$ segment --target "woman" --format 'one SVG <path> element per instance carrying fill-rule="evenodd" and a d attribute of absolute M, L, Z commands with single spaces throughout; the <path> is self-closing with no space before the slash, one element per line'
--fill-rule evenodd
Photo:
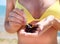
<path fill-rule="evenodd" d="M 17 32 L 18 36 L 18 44 L 57 44 L 57 32 L 59 28 L 60 30 L 60 25 L 59 27 L 60 23 L 60 20 L 59 22 L 60 16 L 60 9 L 59 11 L 60 7 L 59 4 L 59 0 L 7 0 L 7 5 L 6 14 L 5 27 L 7 32 L 13 33 Z M 30 23 L 33 25 L 34 23 L 34 25 L 37 24 L 39 25 L 39 27 L 36 32 L 32 33 L 28 33 L 24 31 L 26 29 L 22 28 L 27 24 Z M 53 20 L 49 20 L 51 19 L 46 16 L 50 16 L 51 15 L 55 16 L 51 18 L 53 18 Z M 42 33 L 39 32 L 41 29 L 45 30 L 40 32 Z M 38 23 L 36 22 L 40 21 L 42 22 Z M 40 23 L 43 22 L 43 26 L 42 23 Z M 47 25 L 46 23 L 47 20 Z"/>

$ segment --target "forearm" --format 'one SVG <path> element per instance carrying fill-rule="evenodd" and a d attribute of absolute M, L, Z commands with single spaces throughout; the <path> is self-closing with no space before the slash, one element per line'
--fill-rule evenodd
<path fill-rule="evenodd" d="M 12 26 L 10 26 L 8 21 L 5 21 L 5 30 L 10 33 L 12 33 L 13 28 L 12 30 L 11 27 Z"/>
<path fill-rule="evenodd" d="M 12 0 L 7 0 L 7 2 L 6 6 L 7 4 L 6 9 L 6 13 L 5 24 L 4 23 L 5 27 L 5 30 L 8 32 L 15 32 L 14 28 L 13 30 L 10 24 L 9 23 L 9 18 L 8 20 L 9 14 L 12 10 L 13 12 L 14 6 L 14 4 Z"/>
<path fill-rule="evenodd" d="M 13 24 L 9 23 L 10 22 L 5 22 L 5 30 L 10 33 L 14 33 L 18 31 L 18 29 L 19 31 L 18 26 L 15 25 L 14 27 Z"/>

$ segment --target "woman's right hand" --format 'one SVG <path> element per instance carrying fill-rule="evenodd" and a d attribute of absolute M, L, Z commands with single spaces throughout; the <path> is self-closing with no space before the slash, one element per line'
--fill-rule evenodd
<path fill-rule="evenodd" d="M 25 15 L 23 11 L 18 9 L 19 8 L 15 8 L 12 12 L 9 13 L 9 18 L 8 16 L 9 23 L 12 29 L 14 29 L 18 30 L 22 28 L 26 23 L 26 20 Z"/>

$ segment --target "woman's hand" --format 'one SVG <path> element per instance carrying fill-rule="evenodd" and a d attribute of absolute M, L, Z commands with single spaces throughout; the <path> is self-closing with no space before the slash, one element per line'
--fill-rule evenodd
<path fill-rule="evenodd" d="M 42 30 L 39 34 L 41 35 L 45 32 L 50 28 L 52 27 L 57 30 L 60 30 L 60 20 L 56 18 L 52 15 L 49 15 L 49 16 L 45 18 L 41 21 L 37 23 L 39 26 L 40 30 Z"/>
<path fill-rule="evenodd" d="M 33 26 L 31 28 L 27 27 L 26 30 L 28 32 L 34 32 L 38 31 L 40 35 L 41 34 L 43 33 L 53 26 L 54 22 L 54 16 L 51 15 L 45 18 L 41 21 L 36 21 L 36 20 L 31 22 L 30 24 Z M 35 30 L 35 28 L 36 28 L 36 29 Z"/>
<path fill-rule="evenodd" d="M 9 13 L 9 17 L 8 17 L 10 28 L 11 26 L 11 30 L 16 31 L 17 31 L 23 27 L 26 23 L 25 15 L 23 11 L 18 9 L 19 8 L 15 8 L 12 12 Z"/>

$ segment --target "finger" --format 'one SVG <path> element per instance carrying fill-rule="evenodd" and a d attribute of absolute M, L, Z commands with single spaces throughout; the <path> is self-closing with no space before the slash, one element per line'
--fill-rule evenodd
<path fill-rule="evenodd" d="M 17 19 L 19 18 L 15 18 L 18 17 L 16 16 L 17 17 L 13 16 L 13 14 L 8 17 L 9 21 L 20 22 L 20 23 L 24 21 L 23 20 L 22 18 Z"/>
<path fill-rule="evenodd" d="M 24 19 L 20 16 L 13 12 L 11 12 L 9 16 L 10 17 L 14 17 L 19 20 L 24 22 Z"/>
<path fill-rule="evenodd" d="M 22 21 L 17 19 L 16 18 L 12 16 L 12 17 L 7 18 L 9 19 L 9 22 L 13 22 L 22 23 Z"/>
<path fill-rule="evenodd" d="M 16 27 L 20 28 L 22 26 L 21 22 L 20 24 L 16 22 L 9 22 L 9 23 L 11 26 L 16 28 Z"/>
<path fill-rule="evenodd" d="M 24 12 L 20 10 L 16 8 L 17 9 L 15 9 L 12 11 L 23 18 L 23 20 L 27 21 L 26 20 L 26 17 L 24 13 L 22 13 Z"/>
<path fill-rule="evenodd" d="M 24 19 L 25 15 L 24 12 L 17 8 L 12 11 L 23 17 Z"/>
<path fill-rule="evenodd" d="M 44 29 L 43 30 L 39 30 L 39 36 L 40 36 L 45 32 L 53 26 L 51 25 L 44 27 Z"/>

